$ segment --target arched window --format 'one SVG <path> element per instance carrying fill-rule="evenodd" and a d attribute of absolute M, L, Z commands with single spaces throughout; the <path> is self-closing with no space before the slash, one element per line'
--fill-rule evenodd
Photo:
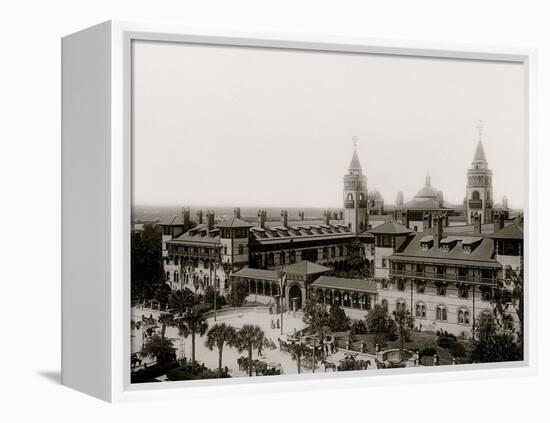
<path fill-rule="evenodd" d="M 503 318 L 503 322 L 504 330 L 509 331 L 513 331 L 514 327 L 514 321 L 512 316 L 510 315 L 505 315 Z"/>
<path fill-rule="evenodd" d="M 241 243 L 238 247 L 238 254 L 240 255 L 244 254 L 244 247 Z"/>
<path fill-rule="evenodd" d="M 224 255 L 227 255 L 227 245 L 225 245 L 224 248 Z"/>
<path fill-rule="evenodd" d="M 436 314 L 436 320 L 441 321 L 447 321 L 447 309 L 442 305 L 441 305 L 437 307 Z"/>
<path fill-rule="evenodd" d="M 169 281 L 170 281 L 170 272 L 168 271 L 166 271 L 166 280 Z"/>
<path fill-rule="evenodd" d="M 364 200 L 364 196 L 361 192 L 359 195 L 359 201 L 363 201 Z"/>
<path fill-rule="evenodd" d="M 348 193 L 347 198 L 348 201 L 353 201 L 353 195 L 350 193 Z"/>
<path fill-rule="evenodd" d="M 382 307 L 386 309 L 388 308 L 388 301 L 386 299 L 382 299 L 381 302 Z"/>
<path fill-rule="evenodd" d="M 472 200 L 480 200 L 480 195 L 478 191 L 473 191 L 472 194 Z"/>
<path fill-rule="evenodd" d="M 416 308 L 416 317 L 419 318 L 426 318 L 426 308 L 425 304 L 421 303 L 417 303 Z"/>
<path fill-rule="evenodd" d="M 285 253 L 283 250 L 281 253 L 280 251 L 280 256 L 279 261 L 280 259 L 280 264 L 283 265 L 285 264 Z"/>
<path fill-rule="evenodd" d="M 460 308 L 458 314 L 458 323 L 461 324 L 467 325 L 470 324 L 470 317 L 469 312 L 467 309 L 463 308 Z"/>
<path fill-rule="evenodd" d="M 273 266 L 274 264 L 274 255 L 273 253 L 269 253 L 268 258 L 268 265 Z"/>
<path fill-rule="evenodd" d="M 178 271 L 174 271 L 174 282 L 179 282 L 179 275 Z"/>
<path fill-rule="evenodd" d="M 397 311 L 402 310 L 406 310 L 406 302 L 402 300 L 398 300 L 396 303 L 396 309 Z"/>

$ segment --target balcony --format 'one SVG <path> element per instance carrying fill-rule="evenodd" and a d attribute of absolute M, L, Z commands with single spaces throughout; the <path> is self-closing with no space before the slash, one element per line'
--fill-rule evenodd
<path fill-rule="evenodd" d="M 344 207 L 347 208 L 354 208 L 355 204 L 355 201 L 353 200 L 345 200 L 344 203 Z"/>
<path fill-rule="evenodd" d="M 390 269 L 390 277 L 410 277 L 414 278 L 456 283 L 456 282 L 473 283 L 483 285 L 497 285 L 497 278 L 491 278 L 483 277 L 476 275 L 467 275 L 447 274 L 428 272 L 420 272 L 397 269 Z"/>
<path fill-rule="evenodd" d="M 469 208 L 472 209 L 481 209 L 482 207 L 482 200 L 469 200 Z"/>
<path fill-rule="evenodd" d="M 358 207 L 361 208 L 367 208 L 367 204 L 368 204 L 367 200 L 359 200 L 358 203 Z"/>

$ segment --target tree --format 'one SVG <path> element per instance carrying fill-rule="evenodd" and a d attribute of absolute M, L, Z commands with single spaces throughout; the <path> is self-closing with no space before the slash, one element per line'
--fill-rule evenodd
<path fill-rule="evenodd" d="M 212 309 L 214 308 L 214 298 L 215 290 L 213 286 L 207 286 L 205 290 L 204 298 L 204 302 Z M 220 309 L 226 302 L 225 297 L 222 296 L 218 293 L 216 293 L 216 309 Z"/>
<path fill-rule="evenodd" d="M 361 242 L 357 240 L 352 241 L 348 248 L 348 261 L 349 265 L 352 269 L 357 270 L 363 267 L 365 260 L 365 255 L 364 248 Z"/>
<path fill-rule="evenodd" d="M 162 257 L 162 234 L 160 226 L 149 224 L 145 224 L 141 233 L 132 233 L 131 252 L 131 294 L 133 299 L 140 301 L 153 298 L 154 294 L 154 286 L 164 282 L 164 275 Z"/>
<path fill-rule="evenodd" d="M 349 330 L 350 324 L 350 319 L 346 315 L 344 311 L 337 302 L 336 304 L 330 305 L 329 318 L 329 326 L 331 330 L 336 332 Z"/>
<path fill-rule="evenodd" d="M 147 339 L 141 351 L 141 355 L 144 357 L 149 356 L 155 357 L 157 364 L 161 366 L 171 361 L 175 360 L 176 356 L 175 351 L 172 340 L 168 339 L 163 339 L 160 335 L 155 334 Z"/>
<path fill-rule="evenodd" d="M 204 316 L 204 308 L 198 304 L 190 309 L 181 317 L 177 321 L 177 327 L 178 327 L 180 336 L 184 336 L 186 338 L 191 334 L 192 344 L 192 363 L 195 364 L 195 335 L 203 336 L 208 328 L 207 322 Z"/>
<path fill-rule="evenodd" d="M 410 335 L 410 332 L 413 328 L 414 322 L 414 318 L 411 314 L 410 311 L 403 308 L 398 308 L 400 309 L 394 311 L 393 313 L 398 330 L 400 350 L 400 354 L 401 358 L 403 355 L 404 344 Z"/>
<path fill-rule="evenodd" d="M 472 358 L 474 362 L 482 362 L 480 363 L 494 362 L 515 361 L 522 360 L 523 356 L 521 345 L 516 340 L 512 333 L 504 331 L 498 326 L 493 316 L 489 314 L 482 314 L 475 329 L 474 344 L 474 348 L 472 352 Z"/>
<path fill-rule="evenodd" d="M 168 299 L 168 305 L 173 314 L 177 317 L 183 316 L 189 308 L 191 308 L 196 305 L 198 301 L 196 295 L 188 288 L 186 287 L 182 289 L 175 291 L 171 293 Z"/>
<path fill-rule="evenodd" d="M 323 343 L 324 339 L 324 330 L 330 323 L 330 316 L 325 305 L 324 305 L 320 294 L 314 293 L 306 299 L 303 310 L 304 314 L 303 318 L 303 322 L 308 325 L 310 333 L 320 335 L 320 342 Z"/>
<path fill-rule="evenodd" d="M 222 377 L 222 357 L 224 345 L 228 345 L 231 346 L 235 341 L 237 333 L 234 327 L 222 323 L 220 324 L 216 324 L 209 329 L 207 333 L 207 338 L 205 344 L 211 351 L 215 346 L 218 348 L 219 356 L 219 361 L 218 366 L 219 376 Z"/>
<path fill-rule="evenodd" d="M 255 325 L 246 324 L 237 332 L 237 336 L 235 344 L 239 352 L 248 351 L 248 362 L 252 364 L 252 354 L 254 349 L 259 348 L 263 345 L 265 334 L 259 326 Z M 248 369 L 249 371 L 249 376 L 252 377 L 252 366 L 250 365 Z"/>
<path fill-rule="evenodd" d="M 368 332 L 376 335 L 375 338 L 379 344 L 384 344 L 388 340 L 394 338 L 396 334 L 396 327 L 395 323 L 388 314 L 387 308 L 379 304 L 376 304 L 373 309 L 368 312 L 365 322 Z"/>
<path fill-rule="evenodd" d="M 297 369 L 299 375 L 301 372 L 301 363 L 302 357 L 306 354 L 307 350 L 307 346 L 303 343 L 299 342 L 294 342 L 296 343 L 292 343 L 289 349 L 293 359 L 297 360 Z"/>
<path fill-rule="evenodd" d="M 231 290 L 228 296 L 228 300 L 231 306 L 236 307 L 241 307 L 244 305 L 246 297 L 249 295 L 248 288 L 247 284 L 242 281 L 236 281 L 232 283 Z"/>

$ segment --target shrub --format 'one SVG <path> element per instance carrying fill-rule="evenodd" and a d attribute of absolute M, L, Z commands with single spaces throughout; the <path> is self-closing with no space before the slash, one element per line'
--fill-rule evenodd
<path fill-rule="evenodd" d="M 450 334 L 443 334 L 438 337 L 437 342 L 438 346 L 442 348 L 449 349 L 455 342 L 456 344 L 456 338 L 454 335 Z"/>
<path fill-rule="evenodd" d="M 453 357 L 457 358 L 461 358 L 466 357 L 466 352 L 463 344 L 459 342 L 454 342 L 456 343 L 452 344 L 449 350 Z"/>
<path fill-rule="evenodd" d="M 140 369 L 131 373 L 131 383 L 142 383 L 151 382 L 158 377 L 163 375 L 173 369 L 177 368 L 179 365 L 177 361 L 173 361 L 161 366 L 155 365 L 146 368 Z"/>
<path fill-rule="evenodd" d="M 220 376 L 218 371 L 206 368 L 197 364 L 194 365 L 188 364 L 168 371 L 167 375 L 167 379 L 171 381 L 204 379 L 219 378 Z M 227 378 L 232 377 L 227 374 L 222 373 L 222 378 Z"/>
<path fill-rule="evenodd" d="M 436 350 L 434 347 L 425 347 L 421 352 L 421 356 L 431 356 L 435 355 L 437 351 Z"/>
<path fill-rule="evenodd" d="M 351 324 L 350 331 L 351 329 L 351 335 L 359 335 L 366 334 L 367 332 L 367 328 L 364 320 L 353 320 Z"/>

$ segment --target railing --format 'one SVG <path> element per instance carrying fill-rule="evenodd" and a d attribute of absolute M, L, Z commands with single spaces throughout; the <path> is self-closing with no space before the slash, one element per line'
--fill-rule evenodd
<path fill-rule="evenodd" d="M 354 200 L 345 200 L 344 203 L 344 207 L 347 208 L 354 208 L 355 204 Z"/>
<path fill-rule="evenodd" d="M 473 275 L 444 274 L 439 273 L 427 272 L 422 272 L 410 271 L 399 269 L 390 269 L 390 277 L 395 276 L 407 276 L 411 277 L 427 279 L 448 281 L 453 282 L 465 282 L 486 284 L 493 285 L 497 284 L 497 278 L 490 278 Z"/>
<path fill-rule="evenodd" d="M 469 207 L 473 209 L 478 209 L 482 208 L 482 200 L 469 200 Z"/>

